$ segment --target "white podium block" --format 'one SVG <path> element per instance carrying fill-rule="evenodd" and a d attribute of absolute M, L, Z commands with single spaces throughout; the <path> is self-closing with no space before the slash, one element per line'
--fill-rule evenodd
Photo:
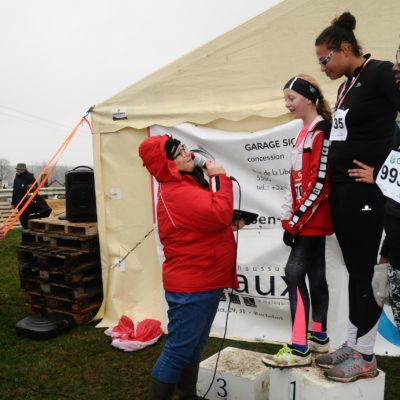
<path fill-rule="evenodd" d="M 360 379 L 354 382 L 344 383 L 328 380 L 323 374 L 324 370 L 315 366 L 310 367 L 292 368 L 281 369 L 277 368 L 270 368 L 269 375 L 270 379 L 269 390 L 269 400 L 314 400 L 318 399 L 329 400 L 384 400 L 385 373 L 379 370 L 379 374 L 376 378 Z"/>
<path fill-rule="evenodd" d="M 269 385 L 268 368 L 263 365 L 261 361 L 262 353 L 228 347 L 221 351 L 216 374 L 213 384 L 205 399 L 214 400 L 267 400 Z M 203 397 L 210 385 L 213 376 L 218 353 L 200 363 L 199 377 L 197 384 L 197 393 L 199 397 Z"/>

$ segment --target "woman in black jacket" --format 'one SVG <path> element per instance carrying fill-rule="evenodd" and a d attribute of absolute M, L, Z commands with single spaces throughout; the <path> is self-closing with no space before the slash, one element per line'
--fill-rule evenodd
<path fill-rule="evenodd" d="M 323 72 L 331 79 L 347 78 L 339 87 L 337 101 L 334 108 L 332 129 L 330 135 L 331 145 L 329 157 L 332 179 L 330 196 L 332 219 L 335 231 L 349 275 L 349 320 L 347 340 L 343 346 L 329 355 L 319 357 L 316 361 L 319 366 L 329 368 L 325 373 L 328 378 L 343 382 L 353 381 L 361 377 L 372 377 L 378 374 L 374 348 L 381 308 L 375 300 L 371 284 L 383 230 L 383 214 L 385 198 L 377 186 L 356 182 L 347 172 L 356 167 L 353 160 L 361 160 L 368 165 L 379 170 L 393 146 L 393 140 L 396 127 L 395 119 L 400 107 L 400 95 L 392 71 L 393 64 L 387 61 L 373 60 L 369 54 L 364 54 L 353 32 L 356 24 L 355 17 L 346 11 L 333 21 L 317 38 L 315 43 L 317 56 Z"/>

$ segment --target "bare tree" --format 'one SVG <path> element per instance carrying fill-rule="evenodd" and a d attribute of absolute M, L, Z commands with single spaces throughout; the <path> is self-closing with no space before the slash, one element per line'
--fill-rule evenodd
<path fill-rule="evenodd" d="M 55 180 L 56 180 L 62 184 L 63 185 L 65 185 L 65 174 L 69 171 L 73 169 L 73 167 L 69 166 L 61 165 L 56 167 L 51 177 L 50 178 L 50 183 Z"/>
<path fill-rule="evenodd" d="M 0 158 L 0 188 L 2 188 L 6 181 L 7 180 L 12 177 L 12 168 L 10 164 L 9 160 L 8 160 L 4 158 Z"/>
<path fill-rule="evenodd" d="M 47 182 L 47 185 L 51 185 L 54 180 L 58 181 L 61 185 L 65 185 L 65 173 L 73 169 L 73 167 L 69 166 L 61 165 L 57 165 L 53 171 Z M 33 173 L 36 178 L 39 174 L 47 164 L 44 160 L 40 164 L 30 165 L 29 164 L 28 170 Z M 47 169 L 47 172 L 49 172 L 49 169 Z"/>

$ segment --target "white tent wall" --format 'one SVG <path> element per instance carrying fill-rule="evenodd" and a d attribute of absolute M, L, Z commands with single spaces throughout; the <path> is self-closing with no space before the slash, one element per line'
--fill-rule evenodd
<path fill-rule="evenodd" d="M 287 0 L 176 61 L 96 106 L 92 114 L 95 180 L 105 299 L 97 318 L 102 319 L 98 326 L 112 326 L 123 313 L 137 320 L 148 318 L 162 319 L 161 271 L 158 260 L 152 231 L 153 227 L 152 201 L 150 179 L 138 155 L 138 145 L 147 135 L 147 127 L 157 124 L 171 127 L 184 121 L 221 129 L 255 131 L 288 121 L 282 98 L 282 86 L 292 76 L 302 72 L 313 75 L 320 82 L 326 97 L 333 103 L 339 82 L 329 80 L 321 73 L 314 51 L 315 37 L 342 11 L 351 11 L 357 18 L 356 35 L 367 52 L 371 52 L 374 58 L 393 60 L 399 39 L 400 0 L 339 0 L 334 2 L 327 0 Z M 127 119 L 113 121 L 113 115 L 118 109 L 126 113 Z M 129 254 L 122 264 L 117 261 Z"/>
<path fill-rule="evenodd" d="M 147 136 L 147 130 L 136 130 L 128 128 L 109 135 L 93 135 L 97 208 L 104 293 L 104 301 L 97 318 L 104 317 L 100 326 L 113 326 L 124 313 L 137 321 L 146 318 L 154 318 L 161 319 L 162 299 L 161 271 L 154 244 L 152 204 L 152 197 L 150 187 L 150 179 L 137 154 L 138 145 Z"/>

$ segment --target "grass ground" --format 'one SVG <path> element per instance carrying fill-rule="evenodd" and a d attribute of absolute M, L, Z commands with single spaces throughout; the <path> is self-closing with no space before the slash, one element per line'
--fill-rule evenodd
<path fill-rule="evenodd" d="M 150 347 L 138 352 L 125 353 L 112 347 L 109 338 L 103 334 L 103 330 L 90 325 L 76 327 L 54 339 L 46 341 L 36 341 L 15 335 L 15 323 L 26 316 L 24 304 L 23 292 L 19 287 L 19 281 L 16 248 L 20 240 L 20 230 L 14 230 L 9 233 L 5 240 L 0 240 L 0 400 L 14 399 L 47 400 L 72 399 L 79 400 L 146 399 L 147 386 L 151 368 L 163 345 L 164 339 Z M 379 367 L 386 372 L 386 381 L 385 400 L 397 400 L 400 392 L 400 357 L 379 357 Z M 225 346 L 238 347 L 260 352 L 276 352 L 277 346 L 260 343 L 226 341 Z M 204 358 L 216 353 L 220 345 L 220 339 L 210 339 L 204 352 Z"/>

